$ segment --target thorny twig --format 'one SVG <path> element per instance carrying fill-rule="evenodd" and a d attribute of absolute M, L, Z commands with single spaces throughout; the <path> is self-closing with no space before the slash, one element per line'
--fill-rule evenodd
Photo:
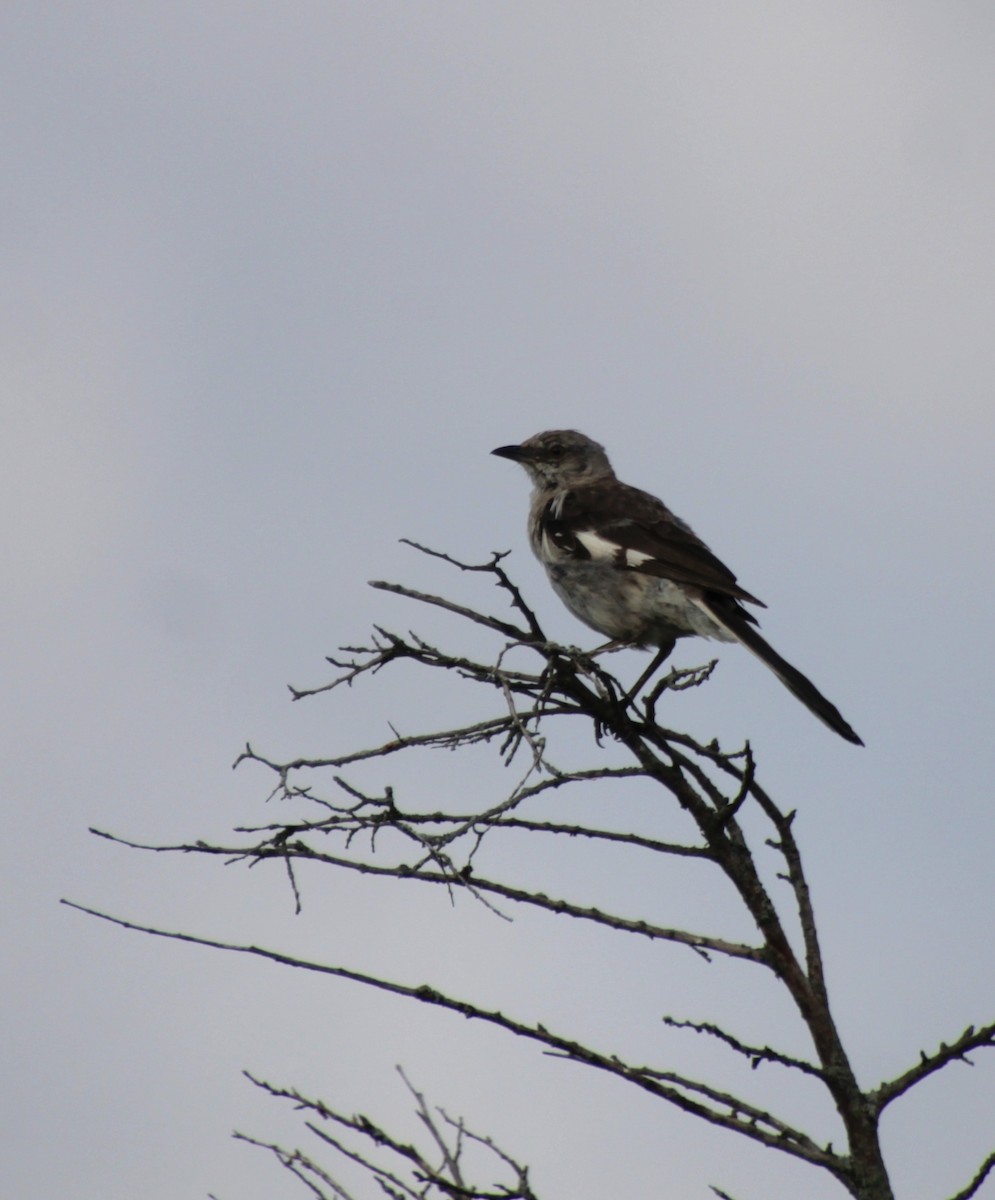
<path fill-rule="evenodd" d="M 295 1089 L 280 1088 L 244 1071 L 250 1082 L 273 1098 L 290 1101 L 297 1110 L 306 1114 L 305 1128 L 318 1140 L 373 1177 L 389 1195 L 426 1199 L 433 1196 L 462 1200 L 539 1200 L 530 1185 L 528 1170 L 487 1137 L 473 1132 L 462 1119 L 451 1118 L 440 1108 L 433 1109 L 398 1066 L 397 1071 L 415 1103 L 415 1113 L 435 1148 L 435 1153 L 421 1149 L 415 1144 L 395 1137 L 365 1115 L 347 1115 L 318 1100 L 310 1099 Z M 315 1163 L 314 1158 L 300 1150 L 289 1152 L 278 1145 L 237 1132 L 234 1137 L 274 1153 L 282 1165 L 313 1188 L 309 1176 L 332 1188 L 332 1194 L 346 1200 L 353 1195 Z M 506 1180 L 483 1187 L 471 1181 L 471 1170 L 503 1173 Z"/>

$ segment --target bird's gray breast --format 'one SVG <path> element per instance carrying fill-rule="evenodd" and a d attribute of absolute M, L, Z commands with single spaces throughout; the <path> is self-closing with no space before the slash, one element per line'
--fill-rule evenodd
<path fill-rule="evenodd" d="M 674 637 L 695 635 L 723 640 L 732 640 L 726 631 L 694 603 L 683 586 L 672 581 L 593 561 L 573 561 L 567 560 L 545 562 L 547 573 L 554 590 L 569 610 L 584 623 L 607 637 L 640 645 L 660 644 Z"/>

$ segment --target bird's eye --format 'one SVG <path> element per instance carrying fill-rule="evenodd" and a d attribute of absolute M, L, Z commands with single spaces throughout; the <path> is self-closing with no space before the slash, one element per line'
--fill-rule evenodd
<path fill-rule="evenodd" d="M 558 443 L 554 443 L 548 447 L 547 453 L 550 458 L 557 459 L 561 458 L 564 453 L 564 447 Z"/>

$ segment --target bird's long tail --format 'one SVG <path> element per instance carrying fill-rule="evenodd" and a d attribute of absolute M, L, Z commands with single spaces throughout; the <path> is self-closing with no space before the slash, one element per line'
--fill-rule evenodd
<path fill-rule="evenodd" d="M 757 656 L 778 678 L 790 692 L 831 729 L 851 743 L 863 746 L 863 741 L 838 710 L 815 686 L 809 679 L 779 655 L 751 624 L 748 614 L 741 612 L 737 604 L 724 596 L 718 602 L 706 597 L 697 603 L 734 638 Z"/>

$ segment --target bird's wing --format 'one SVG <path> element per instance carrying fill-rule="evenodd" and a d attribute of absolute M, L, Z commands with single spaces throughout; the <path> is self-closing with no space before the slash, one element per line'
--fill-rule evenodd
<path fill-rule="evenodd" d="M 648 493 L 614 481 L 560 492 L 548 503 L 542 517 L 543 531 L 561 552 L 575 558 L 609 561 L 618 567 L 670 580 L 724 596 L 764 606 L 760 601 L 738 585 L 735 575 L 721 562 L 684 522 L 671 513 L 660 500 Z"/>
<path fill-rule="evenodd" d="M 546 506 L 542 515 L 542 535 L 550 540 L 560 553 L 575 559 L 598 561 L 687 585 L 689 599 L 768 666 L 782 682 L 809 709 L 839 735 L 858 746 L 864 743 L 835 707 L 806 677 L 778 654 L 757 632 L 755 618 L 742 606 L 741 601 L 764 605 L 738 585 L 734 575 L 681 520 L 650 494 L 615 482 L 558 493 Z"/>

